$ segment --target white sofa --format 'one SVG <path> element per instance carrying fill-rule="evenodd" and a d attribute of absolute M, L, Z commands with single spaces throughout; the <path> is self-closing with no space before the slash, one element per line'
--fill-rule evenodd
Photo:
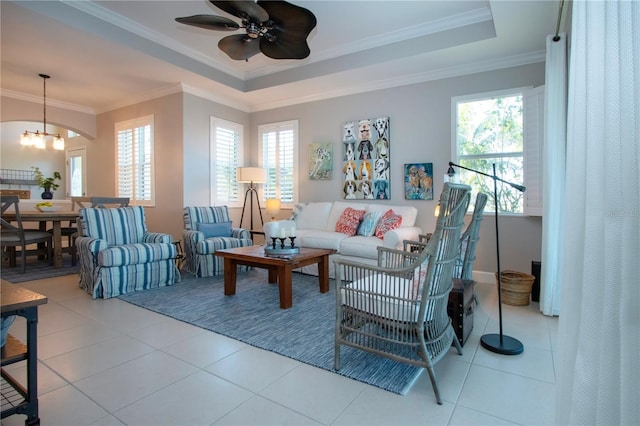
<path fill-rule="evenodd" d="M 330 269 L 330 276 L 335 277 L 333 259 L 338 258 L 346 258 L 374 265 L 377 263 L 377 247 L 382 246 L 390 248 L 403 249 L 403 240 L 417 240 L 422 231 L 419 227 L 414 226 L 417 215 L 417 208 L 410 206 L 397 206 L 375 203 L 337 201 L 333 202 L 317 202 L 295 205 L 293 220 L 287 220 L 265 223 L 264 227 L 266 244 L 271 245 L 271 236 L 280 236 L 280 229 L 286 229 L 285 233 L 288 237 L 292 231 L 296 234 L 295 245 L 301 247 L 335 249 L 337 253 L 331 256 Z M 401 225 L 397 228 L 387 231 L 382 239 L 375 236 L 351 236 L 335 231 L 337 223 L 342 213 L 347 207 L 368 212 L 380 212 L 382 216 L 387 210 L 392 209 L 394 213 L 402 217 Z M 302 267 L 302 272 L 317 275 L 317 265 Z"/>

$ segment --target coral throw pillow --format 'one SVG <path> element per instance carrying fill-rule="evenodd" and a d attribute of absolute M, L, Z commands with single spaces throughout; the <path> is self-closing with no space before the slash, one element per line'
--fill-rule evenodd
<path fill-rule="evenodd" d="M 349 236 L 353 236 L 355 235 L 359 225 L 363 218 L 365 214 L 365 210 L 356 210 L 352 208 L 347 207 L 342 213 L 336 224 L 336 232 L 344 233 Z"/>
<path fill-rule="evenodd" d="M 390 230 L 398 228 L 402 222 L 402 217 L 394 213 L 392 209 L 389 209 L 380 219 L 378 222 L 375 233 L 376 237 L 382 239 L 384 238 L 384 234 Z"/>

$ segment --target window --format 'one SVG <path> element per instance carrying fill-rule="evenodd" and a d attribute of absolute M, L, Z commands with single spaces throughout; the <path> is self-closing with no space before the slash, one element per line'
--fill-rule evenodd
<path fill-rule="evenodd" d="M 155 206 L 154 145 L 154 119 L 153 114 L 135 119 L 115 124 L 117 157 L 116 184 L 118 197 L 129 197 L 132 205 Z"/>
<path fill-rule="evenodd" d="M 283 206 L 291 207 L 298 201 L 297 184 L 297 174 L 298 121 L 289 121 L 258 126 L 259 142 L 260 164 L 267 172 L 267 182 L 263 185 L 262 200 L 273 198 L 279 199 Z"/>
<path fill-rule="evenodd" d="M 457 164 L 492 175 L 494 162 L 497 176 L 502 179 L 520 185 L 537 187 L 538 175 L 529 174 L 530 181 L 525 182 L 525 170 L 528 166 L 526 156 L 536 150 L 525 150 L 525 144 L 538 145 L 536 138 L 529 138 L 525 141 L 525 96 L 529 89 L 514 89 L 512 90 L 453 98 L 452 107 L 454 130 L 453 156 Z M 523 193 L 508 185 L 498 182 L 497 188 L 498 196 L 499 212 L 521 214 L 525 212 L 525 197 Z M 494 190 L 493 179 L 464 169 L 456 169 L 460 181 L 471 186 L 474 193 L 483 192 L 493 198 Z M 487 203 L 486 211 L 495 211 L 494 202 Z M 531 112 L 531 116 L 538 117 L 537 110 Z M 473 209 L 473 200 L 468 209 Z"/>
<path fill-rule="evenodd" d="M 80 136 L 79 133 L 76 132 L 71 130 L 68 130 L 67 133 L 67 137 L 70 138 L 78 137 Z"/>
<path fill-rule="evenodd" d="M 226 205 L 232 207 L 241 207 L 240 192 L 236 174 L 236 170 L 242 163 L 243 126 L 239 124 L 223 120 L 215 117 L 211 117 L 211 151 L 212 155 L 211 174 L 211 205 Z"/>

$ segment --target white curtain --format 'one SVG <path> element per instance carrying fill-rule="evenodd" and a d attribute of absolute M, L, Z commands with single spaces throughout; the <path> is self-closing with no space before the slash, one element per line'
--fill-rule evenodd
<path fill-rule="evenodd" d="M 548 35 L 546 45 L 545 98 L 545 132 L 542 164 L 544 169 L 543 190 L 543 222 L 540 289 L 540 309 L 546 315 L 559 315 L 561 298 L 561 267 L 563 248 L 563 239 L 558 237 L 564 234 L 563 225 L 565 189 L 566 151 L 567 93 L 567 69 L 566 34 L 558 34 L 558 40 L 554 41 L 555 35 Z"/>
<path fill-rule="evenodd" d="M 591 1 L 577 0 L 573 4 L 568 112 L 565 237 L 562 278 L 563 284 L 559 334 L 559 361 L 556 388 L 556 423 L 588 425 L 637 425 L 640 418 L 640 245 L 640 1 Z"/>

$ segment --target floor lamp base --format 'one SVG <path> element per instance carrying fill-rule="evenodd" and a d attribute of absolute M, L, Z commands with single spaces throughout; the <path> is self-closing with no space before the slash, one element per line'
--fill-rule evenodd
<path fill-rule="evenodd" d="M 509 336 L 497 334 L 486 334 L 481 337 L 481 346 L 492 352 L 507 355 L 516 355 L 522 353 L 524 348 L 522 343 L 518 340 Z"/>

